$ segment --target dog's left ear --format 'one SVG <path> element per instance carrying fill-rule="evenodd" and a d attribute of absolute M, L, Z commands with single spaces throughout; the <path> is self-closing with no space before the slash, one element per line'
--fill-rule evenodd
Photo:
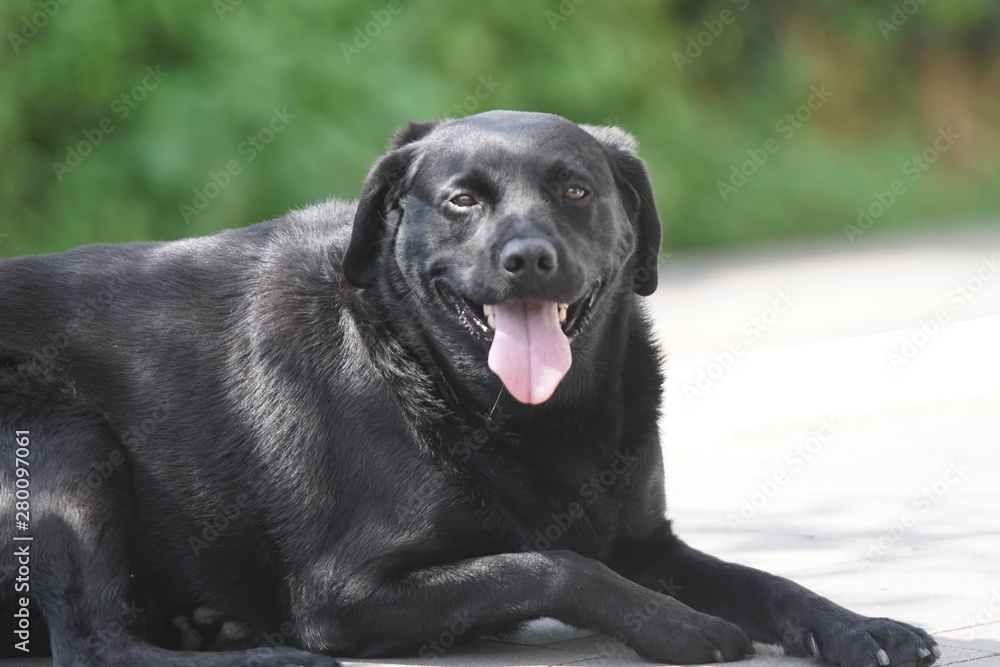
<path fill-rule="evenodd" d="M 442 120 L 417 123 L 411 122 L 398 130 L 389 144 L 387 153 L 377 161 L 366 179 L 357 205 L 350 242 L 343 258 L 342 267 L 346 278 L 354 286 L 363 288 L 372 286 L 376 280 L 378 251 L 385 234 L 389 212 L 397 208 L 401 195 L 405 191 L 407 177 L 416 152 L 413 144 L 431 132 Z"/>
<path fill-rule="evenodd" d="M 607 150 L 613 173 L 624 203 L 635 228 L 637 241 L 633 269 L 633 290 L 641 296 L 648 296 L 655 291 L 658 279 L 657 262 L 662 231 L 660 219 L 656 207 L 651 183 L 644 163 L 636 154 L 637 144 L 633 136 L 618 127 L 581 125 L 581 127 L 601 142 Z"/>

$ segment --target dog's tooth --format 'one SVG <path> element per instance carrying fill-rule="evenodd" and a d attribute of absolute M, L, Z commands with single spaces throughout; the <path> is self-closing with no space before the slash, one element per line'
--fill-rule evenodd
<path fill-rule="evenodd" d="M 564 323 L 567 319 L 567 312 L 568 304 L 558 304 L 558 318 L 560 323 Z"/>
<path fill-rule="evenodd" d="M 484 316 L 485 315 L 488 317 L 495 314 L 494 305 L 485 304 L 483 307 Z"/>
<path fill-rule="evenodd" d="M 487 322 L 488 326 L 492 329 L 496 329 L 496 323 L 495 314 L 491 313 L 487 315 Z"/>

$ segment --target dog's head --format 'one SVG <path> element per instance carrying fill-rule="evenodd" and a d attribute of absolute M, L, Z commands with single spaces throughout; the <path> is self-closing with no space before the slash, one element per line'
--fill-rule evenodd
<path fill-rule="evenodd" d="M 394 275 L 413 312 L 437 341 L 446 341 L 451 352 L 484 360 L 515 398 L 523 403 L 538 404 L 550 399 L 571 366 L 574 339 L 582 338 L 616 309 L 614 301 L 628 291 L 648 296 L 657 286 L 656 260 L 661 229 L 648 176 L 630 135 L 617 128 L 579 125 L 550 114 L 496 111 L 460 119 L 411 124 L 402 129 L 368 176 L 358 205 L 350 245 L 343 259 L 343 270 L 351 285 L 368 288 Z"/>

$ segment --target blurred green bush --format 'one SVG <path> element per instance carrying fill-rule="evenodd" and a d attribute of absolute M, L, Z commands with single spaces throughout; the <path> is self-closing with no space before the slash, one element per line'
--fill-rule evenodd
<path fill-rule="evenodd" d="M 4 44 L 0 52 L 0 256 L 55 251 L 85 243 L 193 236 L 265 219 L 330 196 L 352 199 L 394 128 L 406 121 L 503 108 L 548 111 L 582 122 L 619 124 L 636 135 L 653 174 L 669 249 L 829 232 L 847 241 L 845 225 L 867 224 L 879 230 L 976 218 L 994 222 L 1000 215 L 1000 10 L 994 0 L 782 3 L 751 0 L 610 2 L 598 0 L 512 0 L 502 3 L 295 0 L 287 2 L 159 0 L 126 3 L 113 0 L 10 0 L 0 10 Z"/>

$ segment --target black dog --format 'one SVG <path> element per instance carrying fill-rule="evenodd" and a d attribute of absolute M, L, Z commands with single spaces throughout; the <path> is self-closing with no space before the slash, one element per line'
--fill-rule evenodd
<path fill-rule="evenodd" d="M 938 652 L 929 634 L 900 622 L 862 617 L 779 577 L 717 560 L 687 546 L 673 534 L 665 510 L 658 418 L 662 380 L 659 355 L 639 299 L 655 290 L 660 225 L 648 177 L 629 136 L 616 128 L 580 126 L 544 113 L 489 112 L 463 119 L 408 125 L 372 170 L 357 204 L 332 202 L 253 226 L 194 240 L 83 248 L 52 256 L 18 258 L 0 262 L 0 508 L 0 577 L 15 641 L 41 631 L 40 620 L 18 620 L 37 604 L 48 628 L 55 665 L 335 665 L 329 655 L 432 654 L 453 640 L 512 631 L 524 620 L 547 616 L 609 633 L 651 660 L 690 663 L 739 659 L 753 652 L 751 639 L 846 667 L 933 663 Z"/>

